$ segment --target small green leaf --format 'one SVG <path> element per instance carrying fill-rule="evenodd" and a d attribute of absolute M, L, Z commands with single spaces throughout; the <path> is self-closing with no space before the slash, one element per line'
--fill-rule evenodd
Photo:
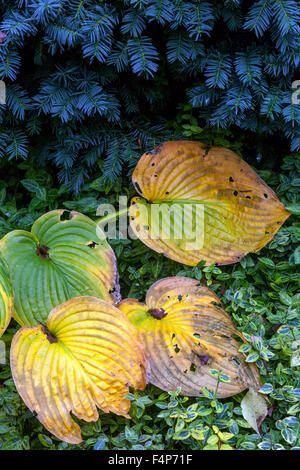
<path fill-rule="evenodd" d="M 266 383 L 260 388 L 259 392 L 264 394 L 268 394 L 272 392 L 273 391 L 273 387 L 272 384 Z"/>

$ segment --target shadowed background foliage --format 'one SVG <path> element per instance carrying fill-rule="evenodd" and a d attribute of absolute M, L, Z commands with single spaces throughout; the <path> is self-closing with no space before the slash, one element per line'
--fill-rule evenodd
<path fill-rule="evenodd" d="M 124 167 L 132 169 L 143 151 L 156 145 L 159 141 L 176 138 L 174 121 L 179 103 L 184 103 L 193 115 L 192 125 L 201 129 L 206 125 L 233 129 L 233 140 L 243 134 L 246 150 L 243 154 L 251 164 L 263 158 L 270 168 L 289 151 L 298 149 L 300 142 L 299 128 L 300 106 L 292 103 L 292 82 L 297 79 L 296 70 L 299 65 L 299 14 L 295 0 L 224 1 L 114 0 L 108 2 L 91 0 L 0 0 L 0 77 L 7 85 L 7 105 L 0 105 L 0 153 L 2 165 L 15 160 L 29 159 L 32 164 L 43 165 L 48 164 L 55 177 L 77 193 L 89 176 L 100 168 L 104 181 L 115 182 Z"/>

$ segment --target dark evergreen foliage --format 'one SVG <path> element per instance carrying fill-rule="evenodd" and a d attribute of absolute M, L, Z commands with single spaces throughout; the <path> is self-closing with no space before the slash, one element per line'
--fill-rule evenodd
<path fill-rule="evenodd" d="M 113 0 L 109 1 L 81 0 L 0 0 L 1 25 L 0 50 L 0 79 L 5 81 L 7 88 L 7 105 L 0 105 L 0 157 L 11 160 L 31 158 L 42 164 L 49 161 L 57 167 L 59 178 L 77 192 L 85 179 L 95 168 L 100 158 L 104 158 L 103 175 L 112 182 L 119 175 L 124 164 L 132 168 L 143 149 L 153 147 L 158 141 L 172 137 L 164 125 L 179 101 L 190 101 L 207 124 L 225 127 L 233 125 L 255 132 L 268 134 L 278 131 L 289 140 L 292 151 L 300 148 L 300 106 L 292 102 L 292 82 L 297 79 L 296 72 L 299 65 L 299 4 L 293 0 L 262 0 L 247 2 L 242 0 L 210 1 L 184 0 Z"/>

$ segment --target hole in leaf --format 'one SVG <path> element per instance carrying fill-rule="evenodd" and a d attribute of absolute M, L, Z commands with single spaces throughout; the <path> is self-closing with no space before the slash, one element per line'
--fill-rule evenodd
<path fill-rule="evenodd" d="M 177 297 L 179 301 L 181 301 L 183 297 L 182 295 L 178 295 L 178 297 Z"/>
<path fill-rule="evenodd" d="M 209 152 L 210 151 L 210 147 L 209 145 L 205 145 L 201 148 L 203 148 L 205 152 L 203 156 L 203 160 L 204 160 L 206 156 Z"/>
<path fill-rule="evenodd" d="M 70 211 L 65 210 L 65 212 L 64 210 L 60 216 L 60 221 L 64 221 L 73 219 L 72 218 L 72 215 Z"/>
<path fill-rule="evenodd" d="M 141 194 L 143 193 L 142 189 L 140 187 L 139 183 L 136 181 L 134 181 L 133 184 L 137 192 L 139 192 Z"/>
<path fill-rule="evenodd" d="M 235 190 L 233 193 L 235 197 L 236 196 L 238 195 L 238 191 Z"/>
<path fill-rule="evenodd" d="M 174 350 L 177 355 L 180 351 L 180 349 L 176 343 L 174 346 Z"/>
<path fill-rule="evenodd" d="M 241 361 L 241 359 L 235 356 L 232 357 L 228 360 L 232 361 L 235 365 L 240 365 Z"/>
<path fill-rule="evenodd" d="M 193 362 L 190 367 L 190 371 L 194 373 L 195 372 L 197 367 L 196 366 Z"/>
<path fill-rule="evenodd" d="M 99 245 L 99 244 L 93 241 L 92 241 L 86 245 L 89 246 L 87 247 L 94 248 Z"/>
<path fill-rule="evenodd" d="M 229 180 L 229 182 L 234 182 L 234 180 L 230 175 Z"/>
<path fill-rule="evenodd" d="M 264 197 L 267 198 L 268 198 L 268 194 L 264 193 Z"/>

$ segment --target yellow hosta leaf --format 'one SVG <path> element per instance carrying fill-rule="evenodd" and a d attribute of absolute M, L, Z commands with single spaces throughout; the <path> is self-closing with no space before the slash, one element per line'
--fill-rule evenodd
<path fill-rule="evenodd" d="M 209 147 L 199 142 L 180 141 L 163 143 L 151 152 L 143 155 L 135 168 L 132 178 L 135 188 L 141 197 L 132 198 L 130 210 L 130 223 L 135 234 L 150 248 L 176 261 L 193 266 L 203 259 L 208 264 L 213 263 L 226 264 L 237 262 L 248 253 L 258 251 L 269 242 L 290 214 L 263 180 L 252 170 L 250 166 L 237 155 L 228 149 L 220 147 Z"/>
<path fill-rule="evenodd" d="M 59 438 L 70 443 L 78 443 L 82 440 L 79 426 L 71 419 L 70 412 L 79 418 L 88 421 L 96 421 L 98 417 L 97 406 L 106 412 L 110 411 L 128 418 L 130 403 L 125 397 L 128 392 L 128 385 L 143 390 L 146 384 L 145 372 L 146 364 L 143 343 L 136 330 L 123 313 L 112 305 L 94 297 L 76 297 L 52 309 L 47 321 L 47 326 L 22 327 L 13 338 L 11 349 L 11 366 L 14 380 L 19 393 L 31 411 L 35 411 L 40 422 L 52 433 Z"/>
<path fill-rule="evenodd" d="M 125 299 L 118 306 L 136 327 L 143 337 L 150 366 L 150 382 L 166 391 L 174 391 L 181 386 L 181 395 L 194 396 L 201 396 L 203 386 L 214 391 L 217 384 L 217 377 L 209 373 L 209 369 L 216 369 L 231 378 L 230 382 L 220 382 L 216 397 L 225 397 L 237 394 L 248 387 L 260 388 L 260 379 L 257 367 L 251 363 L 246 363 L 244 355 L 238 351 L 240 346 L 235 337 L 245 341 L 242 335 L 235 327 L 229 315 L 220 307 L 215 304 L 220 301 L 214 292 L 205 287 L 201 287 L 197 280 L 184 277 L 169 277 L 156 282 L 148 291 L 145 305 L 134 299 Z"/>
<path fill-rule="evenodd" d="M 8 270 L 5 262 L 0 258 L 0 337 L 2 336 L 6 329 L 10 321 L 11 317 L 11 313 L 13 305 L 12 291 L 10 281 Z"/>

